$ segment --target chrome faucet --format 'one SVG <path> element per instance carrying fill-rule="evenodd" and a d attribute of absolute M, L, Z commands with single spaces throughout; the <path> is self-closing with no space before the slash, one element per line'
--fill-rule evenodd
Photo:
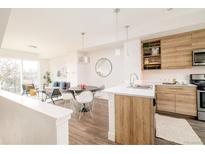
<path fill-rule="evenodd" d="M 135 73 L 131 73 L 130 76 L 130 86 L 133 87 L 134 87 L 135 80 L 139 80 L 139 78 L 137 74 Z M 133 78 L 134 77 L 136 78 Z"/>

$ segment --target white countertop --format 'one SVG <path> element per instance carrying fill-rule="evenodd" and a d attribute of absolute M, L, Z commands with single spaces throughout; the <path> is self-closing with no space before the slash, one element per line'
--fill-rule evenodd
<path fill-rule="evenodd" d="M 130 89 L 129 84 L 121 84 L 121 85 L 109 88 L 107 88 L 102 92 L 111 93 L 124 95 L 133 96 L 140 96 L 144 97 L 155 98 L 155 86 L 157 85 L 170 86 L 174 86 L 191 87 L 196 87 L 196 85 L 190 84 L 170 84 L 154 83 L 147 83 L 143 82 L 140 84 L 145 85 L 152 85 L 153 88 L 151 89 L 143 89 L 131 88 Z"/>
<path fill-rule="evenodd" d="M 196 85 L 192 84 L 165 84 L 161 83 L 157 83 L 154 85 L 158 85 L 169 86 L 174 86 L 187 87 L 198 87 Z"/>
<path fill-rule="evenodd" d="M 2 98 L 10 100 L 14 103 L 17 103 L 24 106 L 41 113 L 44 114 L 45 114 L 57 120 L 60 119 L 66 118 L 67 116 L 69 119 L 73 111 L 72 110 L 61 107 L 51 104 L 44 102 L 42 102 L 39 100 L 27 97 L 28 96 L 23 96 L 19 95 L 9 92 L 1 90 L 0 91 L 0 97 L 4 97 Z"/>
<path fill-rule="evenodd" d="M 137 96 L 144 97 L 155 98 L 155 88 L 154 84 L 152 87 L 154 88 L 150 89 L 142 89 L 130 88 L 129 85 L 125 84 L 123 84 L 121 85 L 109 88 L 104 89 L 103 92 L 117 94 L 131 96 Z"/>

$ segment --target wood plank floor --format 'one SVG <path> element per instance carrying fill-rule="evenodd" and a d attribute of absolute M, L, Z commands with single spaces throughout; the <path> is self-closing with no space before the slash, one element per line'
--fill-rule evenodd
<path fill-rule="evenodd" d="M 72 145 L 97 145 L 112 144 L 116 144 L 111 141 L 108 140 L 108 104 L 107 100 L 99 99 L 95 99 L 95 103 L 93 113 L 93 118 L 90 117 L 90 114 L 86 113 L 79 121 L 77 114 L 73 114 L 71 119 L 69 122 L 69 143 Z M 205 143 L 205 122 L 203 122 L 196 120 L 191 119 L 187 119 L 187 120 L 193 129 L 200 138 L 203 143 L 204 145 Z M 178 143 L 171 142 L 163 139 L 157 138 L 156 139 L 155 144 L 160 145 L 173 145 Z M 62 103 L 58 103 L 60 106 L 70 108 L 70 106 L 67 102 L 65 106 L 63 102 Z"/>

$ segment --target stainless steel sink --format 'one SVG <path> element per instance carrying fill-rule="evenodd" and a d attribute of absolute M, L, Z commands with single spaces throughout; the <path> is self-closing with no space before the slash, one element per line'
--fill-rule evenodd
<path fill-rule="evenodd" d="M 151 85 L 142 85 L 136 84 L 138 85 L 128 86 L 128 88 L 139 89 L 152 89 L 154 87 Z"/>

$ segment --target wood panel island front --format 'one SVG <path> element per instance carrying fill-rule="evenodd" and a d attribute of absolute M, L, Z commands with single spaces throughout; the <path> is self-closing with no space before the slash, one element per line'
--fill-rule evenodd
<path fill-rule="evenodd" d="M 150 89 L 141 89 L 131 88 L 125 85 L 109 88 L 104 90 L 104 92 L 108 93 L 109 97 L 109 127 L 108 138 L 118 144 L 134 144 L 138 145 L 149 144 L 154 144 L 155 138 L 155 120 L 154 116 L 155 112 L 155 102 L 154 104 L 155 91 L 154 86 Z"/>

